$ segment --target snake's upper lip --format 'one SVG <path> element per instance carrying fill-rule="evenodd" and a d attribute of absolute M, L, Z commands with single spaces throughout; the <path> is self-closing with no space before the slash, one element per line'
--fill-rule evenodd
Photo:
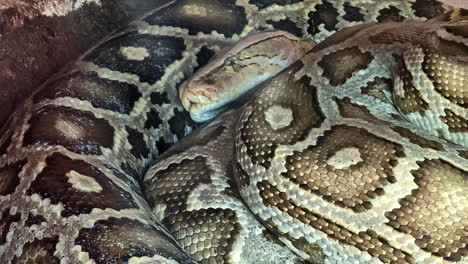
<path fill-rule="evenodd" d="M 212 103 L 212 101 L 207 97 L 203 95 L 196 94 L 188 92 L 182 96 L 182 101 L 181 99 L 182 104 L 187 111 L 189 111 L 191 107 L 192 107 L 195 105 L 204 105 Z"/>

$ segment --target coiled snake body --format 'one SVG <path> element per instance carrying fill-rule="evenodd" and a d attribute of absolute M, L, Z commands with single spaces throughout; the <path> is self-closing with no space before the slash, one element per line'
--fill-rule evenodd
<path fill-rule="evenodd" d="M 221 48 L 233 44 L 253 30 L 281 29 L 318 43 L 338 29 L 367 22 L 410 19 L 423 21 L 446 12 L 444 7 L 432 1 L 300 1 L 244 0 L 235 1 L 193 0 L 175 2 L 152 12 L 123 31 L 107 39 L 39 88 L 9 120 L 0 133 L 0 263 L 297 263 L 305 260 L 316 263 L 462 263 L 467 261 L 467 199 L 466 100 L 465 69 L 467 26 L 461 22 L 405 23 L 354 27 L 334 35 L 313 48 L 312 52 L 264 85 L 240 111 L 226 113 L 161 155 L 150 169 L 157 156 L 196 127 L 177 100 L 177 87 Z M 261 226 L 244 205 L 233 184 L 233 174 L 238 175 L 236 182 L 243 198 L 267 229 Z M 389 90 L 407 119 L 420 122 L 412 127 L 389 103 Z M 439 131 L 421 131 L 427 123 L 442 125 Z M 420 89 L 419 84 L 433 83 L 437 94 Z M 440 107 L 435 109 L 426 96 L 435 97 Z M 267 228 L 298 255 L 294 254 L 268 232 Z M 447 137 L 452 143 L 435 136 Z"/>

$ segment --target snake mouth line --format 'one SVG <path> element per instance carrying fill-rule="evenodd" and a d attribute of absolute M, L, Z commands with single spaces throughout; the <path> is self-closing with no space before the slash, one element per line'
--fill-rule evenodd
<path fill-rule="evenodd" d="M 230 109 L 236 109 L 240 108 L 250 101 L 250 100 L 266 82 L 266 80 L 254 86 L 253 88 L 241 90 L 236 93 L 230 93 L 223 95 L 217 95 L 217 97 L 209 97 L 202 95 L 202 96 L 189 92 L 181 94 L 181 102 L 185 109 L 189 112 L 192 119 L 199 124 L 210 120 L 224 112 Z M 222 98 L 222 100 L 218 99 Z"/>

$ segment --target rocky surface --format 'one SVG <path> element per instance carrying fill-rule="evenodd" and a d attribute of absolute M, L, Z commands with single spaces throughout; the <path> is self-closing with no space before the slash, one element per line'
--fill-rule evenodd
<path fill-rule="evenodd" d="M 124 25 L 147 11 L 163 4 L 166 0 L 24 0 L 0 0 L 0 128 L 18 104 L 37 87 L 49 77 L 67 63 L 78 56 L 104 36 Z"/>

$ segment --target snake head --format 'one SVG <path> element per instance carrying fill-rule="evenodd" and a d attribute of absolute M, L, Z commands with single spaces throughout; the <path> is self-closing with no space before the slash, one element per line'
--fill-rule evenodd
<path fill-rule="evenodd" d="M 304 41 L 286 31 L 268 31 L 250 35 L 232 47 L 224 50 L 213 58 L 208 64 L 201 68 L 189 79 L 182 84 L 179 90 L 179 96 L 183 106 L 190 114 L 193 120 L 197 122 L 204 122 L 216 116 L 228 108 L 231 103 L 250 91 L 259 84 L 269 79 L 299 59 L 312 48 L 312 44 Z"/>

